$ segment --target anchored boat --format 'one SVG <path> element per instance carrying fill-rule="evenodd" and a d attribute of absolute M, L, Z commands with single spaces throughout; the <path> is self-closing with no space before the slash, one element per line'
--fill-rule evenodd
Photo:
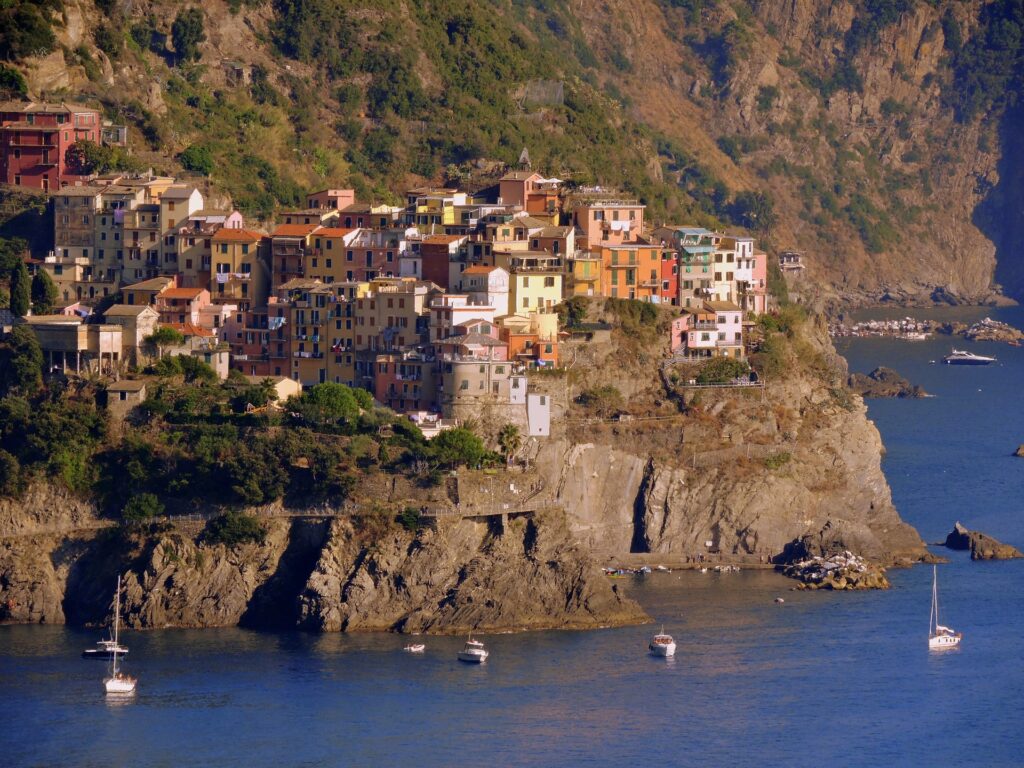
<path fill-rule="evenodd" d="M 996 361 L 996 358 L 974 354 L 966 351 L 953 349 L 949 355 L 942 359 L 945 364 L 956 365 L 987 365 Z"/>
<path fill-rule="evenodd" d="M 134 694 L 137 682 L 136 678 L 127 675 L 121 672 L 118 665 L 119 645 L 118 646 L 119 617 L 121 586 L 121 579 L 119 574 L 115 599 L 114 624 L 110 675 L 103 680 L 106 694 L 126 695 Z"/>
<path fill-rule="evenodd" d="M 469 663 L 475 663 L 479 664 L 485 662 L 489 655 L 489 651 L 486 651 L 482 642 L 473 640 L 471 635 L 470 635 L 462 651 L 458 652 L 458 660 Z"/>
<path fill-rule="evenodd" d="M 664 633 L 664 628 L 663 626 L 661 632 L 655 635 L 649 644 L 649 650 L 652 655 L 658 657 L 673 657 L 676 649 L 676 644 L 671 636 Z"/>
<path fill-rule="evenodd" d="M 933 583 L 929 635 L 929 650 L 941 650 L 956 647 L 961 643 L 962 633 L 956 632 L 950 628 L 939 624 L 937 596 L 937 568 L 933 564 Z"/>

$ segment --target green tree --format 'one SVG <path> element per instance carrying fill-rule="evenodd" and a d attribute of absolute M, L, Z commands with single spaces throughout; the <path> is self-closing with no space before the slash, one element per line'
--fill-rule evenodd
<path fill-rule="evenodd" d="M 29 312 L 31 304 L 30 280 L 28 272 L 24 262 L 20 261 L 12 270 L 10 281 L 10 310 L 17 317 L 25 317 Z"/>
<path fill-rule="evenodd" d="M 13 390 L 32 398 L 42 387 L 42 374 L 44 359 L 42 351 L 33 331 L 27 325 L 16 325 L 0 348 L 0 394 L 5 396 Z"/>
<path fill-rule="evenodd" d="M 457 427 L 440 433 L 430 442 L 430 452 L 435 461 L 442 466 L 454 467 L 460 465 L 468 465 L 472 466 L 478 464 L 486 453 L 482 440 L 472 431 L 464 427 Z"/>
<path fill-rule="evenodd" d="M 140 493 L 130 497 L 122 511 L 122 519 L 131 522 L 139 522 L 160 516 L 164 513 L 164 506 L 158 497 L 151 493 Z"/>
<path fill-rule="evenodd" d="M 15 456 L 4 450 L 0 449 L 0 497 L 6 497 L 10 498 L 19 496 L 23 488 L 20 464 Z"/>
<path fill-rule="evenodd" d="M 143 339 L 143 343 L 157 348 L 159 357 L 163 357 L 164 350 L 168 347 L 182 345 L 185 341 L 185 336 L 175 329 L 168 326 L 160 326 L 151 334 Z"/>
<path fill-rule="evenodd" d="M 191 145 L 182 152 L 179 156 L 179 160 L 184 168 L 187 170 L 207 176 L 211 175 L 215 166 L 213 156 L 209 148 L 203 145 Z"/>
<path fill-rule="evenodd" d="M 292 400 L 292 409 L 300 414 L 303 419 L 313 424 L 323 426 L 340 424 L 352 424 L 358 419 L 360 407 L 354 391 L 345 385 L 332 383 L 324 383 L 316 385 L 300 397 Z"/>
<path fill-rule="evenodd" d="M 45 270 L 39 269 L 31 281 L 31 297 L 33 312 L 37 314 L 47 314 L 53 311 L 59 294 L 57 286 Z"/>
<path fill-rule="evenodd" d="M 171 27 L 172 42 L 179 62 L 197 60 L 201 57 L 199 45 L 206 41 L 203 15 L 201 9 L 193 7 L 178 13 Z"/>
<path fill-rule="evenodd" d="M 27 97 L 28 92 L 27 83 L 23 75 L 17 70 L 11 67 L 4 65 L 0 65 L 0 97 L 8 99 L 14 99 Z"/>
<path fill-rule="evenodd" d="M 513 458 L 520 449 L 522 445 L 522 437 L 519 429 L 515 424 L 508 423 L 503 426 L 499 432 L 498 437 L 498 441 L 501 451 L 505 458 L 507 463 L 511 464 Z"/>

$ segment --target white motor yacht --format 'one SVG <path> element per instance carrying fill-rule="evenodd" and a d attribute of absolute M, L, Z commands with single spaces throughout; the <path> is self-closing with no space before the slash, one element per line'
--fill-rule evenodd
<path fill-rule="evenodd" d="M 490 653 L 485 650 L 483 642 L 473 640 L 470 635 L 464 647 L 458 654 L 458 660 L 469 663 L 484 663 Z"/>
<path fill-rule="evenodd" d="M 672 636 L 665 634 L 663 626 L 661 632 L 655 635 L 652 639 L 649 645 L 649 650 L 651 655 L 659 657 L 673 657 L 676 649 L 676 644 Z"/>
<path fill-rule="evenodd" d="M 966 351 L 953 349 L 949 355 L 942 359 L 945 364 L 958 365 L 987 365 L 996 361 L 996 358 L 979 355 Z"/>
<path fill-rule="evenodd" d="M 126 646 L 117 644 L 111 639 L 105 639 L 97 642 L 95 648 L 88 648 L 82 651 L 82 658 L 89 659 L 95 659 L 110 660 L 115 652 L 122 657 L 128 654 L 129 650 Z"/>

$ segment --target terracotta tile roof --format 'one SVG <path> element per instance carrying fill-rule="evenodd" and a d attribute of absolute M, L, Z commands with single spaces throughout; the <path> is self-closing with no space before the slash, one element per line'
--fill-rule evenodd
<path fill-rule="evenodd" d="M 462 274 L 475 275 L 485 275 L 497 269 L 501 268 L 496 266 L 474 265 L 464 270 Z"/>
<path fill-rule="evenodd" d="M 355 228 L 323 227 L 315 232 L 316 236 L 329 238 L 334 237 L 342 237 L 358 230 Z"/>
<path fill-rule="evenodd" d="M 214 234 L 213 241 L 218 242 L 257 242 L 262 239 L 265 235 L 261 233 L 243 229 L 221 228 Z"/>
<path fill-rule="evenodd" d="M 204 289 L 197 287 L 181 287 L 168 289 L 159 296 L 165 299 L 195 299 L 201 294 Z"/>
<path fill-rule="evenodd" d="M 461 235 L 428 235 L 423 238 L 422 243 L 427 244 L 443 244 L 448 245 L 454 242 L 464 239 L 467 236 Z"/>
<path fill-rule="evenodd" d="M 192 323 L 160 323 L 160 327 L 170 327 L 186 336 L 191 336 L 207 338 L 212 338 L 216 334 L 211 330 L 200 327 Z"/>
<path fill-rule="evenodd" d="M 315 224 L 287 224 L 279 225 L 271 234 L 272 238 L 280 236 L 287 237 L 303 237 L 311 233 L 322 226 L 319 222 Z"/>

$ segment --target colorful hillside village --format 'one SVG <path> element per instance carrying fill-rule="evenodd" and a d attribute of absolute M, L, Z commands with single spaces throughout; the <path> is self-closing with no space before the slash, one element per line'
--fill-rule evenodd
<path fill-rule="evenodd" d="M 128 366 L 140 366 L 151 352 L 154 331 L 169 326 L 180 340 L 159 353 L 196 356 L 225 378 L 231 369 L 299 390 L 330 381 L 368 389 L 382 404 L 422 422 L 463 419 L 483 402 L 528 402 L 526 371 L 560 365 L 559 345 L 567 336 L 555 307 L 576 296 L 630 299 L 676 308 L 669 345 L 676 359 L 695 360 L 717 356 L 745 358 L 745 331 L 751 314 L 767 311 L 767 258 L 752 238 L 687 226 L 646 226 L 644 204 L 600 188 L 576 188 L 529 170 L 517 170 L 479 191 L 426 187 L 408 190 L 402 207 L 358 202 L 352 189 L 327 189 L 309 194 L 302 209 L 283 211 L 270 232 L 248 226 L 239 211 L 210 207 L 199 188 L 168 177 L 108 175 L 71 184 L 53 193 L 54 251 L 31 265 L 46 272 L 58 287 L 59 314 L 26 317 L 52 369 L 90 370 L 118 379 Z"/>

